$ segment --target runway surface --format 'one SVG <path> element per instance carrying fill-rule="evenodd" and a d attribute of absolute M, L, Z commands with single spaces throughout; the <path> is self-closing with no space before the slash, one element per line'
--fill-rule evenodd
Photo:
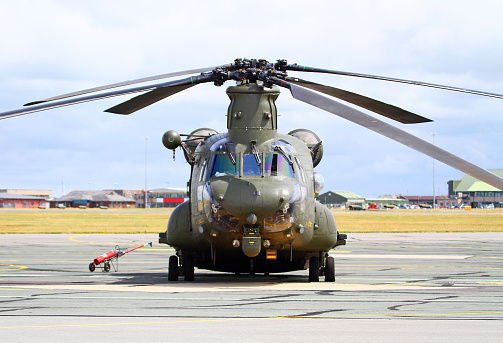
<path fill-rule="evenodd" d="M 447 234 L 350 234 L 347 245 L 331 252 L 336 260 L 336 283 L 308 283 L 308 271 L 269 275 L 236 275 L 199 270 L 195 272 L 196 282 L 168 282 L 167 277 L 167 260 L 172 251 L 168 246 L 157 244 L 157 235 L 0 235 L 0 341 L 19 342 L 32 338 L 38 342 L 70 340 L 76 342 L 119 340 L 157 342 L 260 341 L 291 342 L 328 339 L 348 342 L 500 342 L 503 331 L 503 233 L 479 233 Z M 118 270 L 89 272 L 88 265 L 96 257 L 118 246 L 123 250 L 151 241 L 155 244 L 132 252 L 119 259 Z"/>

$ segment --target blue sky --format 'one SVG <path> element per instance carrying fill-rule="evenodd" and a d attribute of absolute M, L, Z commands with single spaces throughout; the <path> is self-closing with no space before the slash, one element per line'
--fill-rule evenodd
<path fill-rule="evenodd" d="M 90 87 L 170 72 L 229 63 L 238 57 L 274 60 L 284 58 L 290 62 L 323 68 L 409 79 L 499 93 L 503 93 L 502 1 L 492 1 L 260 1 L 248 2 L 226 1 L 133 1 L 80 2 L 74 1 L 20 1 L 3 2 L 0 20 L 2 53 L 0 57 L 0 111 L 14 110 L 27 102 Z M 185 134 L 201 126 L 225 132 L 228 101 L 225 90 L 229 83 L 220 88 L 205 84 L 171 97 L 129 116 L 114 115 L 102 111 L 130 97 L 114 98 L 16 117 L 0 121 L 0 188 L 51 189 L 55 196 L 75 190 L 120 188 L 143 189 L 145 185 L 145 151 L 147 155 L 147 188 L 185 187 L 190 169 L 179 151 L 173 163 L 172 154 L 161 145 L 162 134 L 171 128 Z M 285 133 L 297 128 L 314 130 L 324 142 L 324 159 L 316 169 L 325 177 L 326 190 L 349 190 L 368 197 L 390 194 L 429 195 L 433 194 L 433 162 L 430 158 L 370 131 L 292 99 L 288 91 L 283 91 L 277 102 L 279 113 L 279 131 Z M 409 126 L 384 120 L 430 142 L 435 132 L 435 144 L 483 168 L 503 168 L 503 100 L 400 84 L 338 76 L 290 73 L 295 76 L 345 89 L 387 102 L 432 119 L 435 122 Z M 435 166 L 435 194 L 447 194 L 447 180 L 460 178 L 463 173 L 436 161 Z"/>

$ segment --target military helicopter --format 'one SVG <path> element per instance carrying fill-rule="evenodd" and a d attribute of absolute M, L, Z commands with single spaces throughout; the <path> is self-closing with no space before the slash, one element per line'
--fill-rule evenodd
<path fill-rule="evenodd" d="M 26 108 L 0 113 L 0 119 L 95 100 L 140 92 L 144 93 L 106 110 L 111 113 L 130 114 L 165 98 L 199 84 L 211 82 L 218 87 L 231 80 L 237 84 L 226 89 L 231 102 L 227 114 L 227 133 L 218 133 L 213 129 L 201 128 L 183 135 L 171 130 L 164 134 L 162 140 L 166 148 L 173 150 L 180 148 L 192 169 L 188 186 L 189 201 L 178 206 L 171 214 L 166 231 L 159 234 L 159 242 L 172 245 L 177 253 L 169 258 L 168 279 L 175 282 L 182 273 L 185 281 L 194 281 L 194 267 L 212 270 L 239 273 L 270 273 L 309 269 L 309 281 L 316 282 L 324 275 L 324 281 L 335 281 L 335 259 L 328 254 L 329 250 L 346 243 L 347 236 L 338 232 L 334 217 L 328 208 L 316 201 L 316 195 L 323 188 L 324 178 L 313 170 L 323 157 L 323 144 L 319 137 L 311 130 L 299 129 L 283 134 L 277 132 L 278 113 L 275 102 L 282 88 L 288 89 L 294 98 L 346 119 L 401 143 L 502 190 L 503 179 L 438 147 L 365 113 L 319 94 L 323 93 L 405 124 L 424 123 L 432 120 L 392 105 L 344 90 L 289 76 L 287 72 L 313 72 L 367 78 L 436 88 L 499 98 L 503 95 L 409 80 L 323 69 L 292 64 L 283 59 L 271 64 L 267 60 L 237 59 L 232 64 L 189 70 L 122 82 L 66 94 L 28 103 Z M 183 75 L 193 75 L 182 79 L 90 95 L 86 94 Z"/>

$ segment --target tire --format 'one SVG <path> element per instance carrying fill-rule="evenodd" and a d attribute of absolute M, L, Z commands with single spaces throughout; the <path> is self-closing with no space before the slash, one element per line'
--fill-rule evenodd
<path fill-rule="evenodd" d="M 191 255 L 184 255 L 183 258 L 184 281 L 194 281 L 194 257 Z"/>
<path fill-rule="evenodd" d="M 169 257 L 168 274 L 168 280 L 171 281 L 178 281 L 178 276 L 179 272 L 178 267 L 178 257 L 174 255 L 173 255 Z"/>
<path fill-rule="evenodd" d="M 94 263 L 95 262 L 91 262 L 89 265 L 89 268 L 90 272 L 94 272 L 96 267 Z"/>
<path fill-rule="evenodd" d="M 110 270 L 110 263 L 106 262 L 104 264 L 104 270 L 105 272 L 109 272 Z"/>
<path fill-rule="evenodd" d="M 325 264 L 325 281 L 328 282 L 334 282 L 335 280 L 335 265 L 334 258 L 330 256 L 328 257 L 326 257 Z"/>
<path fill-rule="evenodd" d="M 309 265 L 309 282 L 319 282 L 319 258 L 314 256 L 310 258 Z"/>

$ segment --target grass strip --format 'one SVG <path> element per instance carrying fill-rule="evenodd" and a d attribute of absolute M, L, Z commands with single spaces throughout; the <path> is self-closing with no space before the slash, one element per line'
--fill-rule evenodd
<path fill-rule="evenodd" d="M 89 209 L 81 210 L 68 209 L 64 210 L 20 210 L 0 209 L 0 233 L 7 234 L 56 234 L 131 233 L 157 233 L 165 231 L 171 210 L 93 210 Z M 333 211 L 337 224 L 338 230 L 343 233 L 431 232 L 503 232 L 503 209 L 493 210 L 475 210 L 469 211 L 461 210 L 371 211 L 352 212 L 348 211 Z"/>

